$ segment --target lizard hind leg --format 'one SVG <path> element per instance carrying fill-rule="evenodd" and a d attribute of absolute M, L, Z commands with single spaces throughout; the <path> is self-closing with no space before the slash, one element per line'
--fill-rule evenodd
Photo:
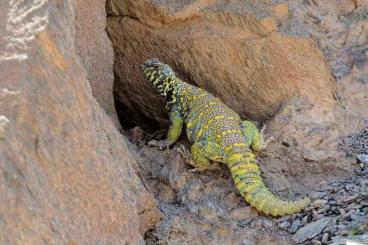
<path fill-rule="evenodd" d="M 260 151 L 265 150 L 267 146 L 274 138 L 275 137 L 271 137 L 265 141 L 264 138 L 264 131 L 266 127 L 264 125 L 261 131 L 259 131 L 255 124 L 253 122 L 245 120 L 246 121 L 242 121 L 241 126 L 243 133 L 247 139 L 247 143 L 252 150 L 256 151 Z"/>
<path fill-rule="evenodd" d="M 203 171 L 207 169 L 208 169 L 211 164 L 211 161 L 214 161 L 223 162 L 223 155 L 221 147 L 216 143 L 211 141 L 203 140 L 199 140 L 201 141 L 196 141 L 191 147 L 191 153 L 192 157 L 191 161 L 186 161 L 190 164 L 195 168 L 191 170 L 192 172 Z"/>

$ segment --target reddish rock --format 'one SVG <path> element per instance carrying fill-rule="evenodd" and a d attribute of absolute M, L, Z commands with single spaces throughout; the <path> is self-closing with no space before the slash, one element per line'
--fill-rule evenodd
<path fill-rule="evenodd" d="M 148 57 L 156 56 L 173 67 L 180 78 L 205 89 L 221 99 L 243 117 L 259 120 L 264 120 L 273 116 L 287 100 L 296 95 L 303 94 L 318 105 L 329 106 L 336 104 L 333 96 L 336 90 L 336 85 L 322 54 L 312 39 L 287 36 L 273 31 L 275 26 L 269 30 L 262 23 L 257 15 L 252 13 L 254 5 L 242 1 L 234 2 L 230 6 L 209 1 L 196 1 L 168 3 L 167 2 L 142 0 L 134 1 L 110 0 L 107 27 L 115 52 L 114 70 L 117 78 L 115 89 L 119 107 L 119 113 L 122 118 L 130 118 L 130 123 L 147 126 L 152 119 L 159 123 L 168 118 L 163 103 L 143 77 L 140 70 L 140 64 Z M 271 12 L 272 6 L 264 6 Z"/>
<path fill-rule="evenodd" d="M 127 148 L 127 144 L 92 95 L 86 72 L 79 62 L 74 48 L 73 15 L 69 2 L 61 1 L 30 1 L 20 4 L 16 1 L 12 1 L 7 5 L 2 4 L 0 31 L 3 35 L 0 39 L 0 168 L 0 244 L 106 244 L 143 243 L 142 233 L 148 229 L 146 222 L 151 227 L 159 218 L 154 199 L 142 184 L 133 168 L 136 163 Z"/>
<path fill-rule="evenodd" d="M 91 85 L 92 92 L 97 101 L 110 117 L 116 126 L 120 127 L 117 117 L 114 104 L 113 95 L 113 84 L 114 80 L 113 69 L 114 55 L 111 43 L 107 36 L 105 31 L 106 25 L 105 1 L 93 0 L 88 2 L 81 0 L 74 0 L 72 2 L 75 14 L 75 44 L 77 52 L 83 65 L 87 72 L 87 77 Z"/>

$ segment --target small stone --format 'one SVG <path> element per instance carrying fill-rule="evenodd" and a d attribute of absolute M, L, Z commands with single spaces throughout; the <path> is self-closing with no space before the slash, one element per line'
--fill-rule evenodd
<path fill-rule="evenodd" d="M 242 220 L 250 218 L 253 218 L 258 216 L 258 214 L 256 210 L 250 206 L 246 206 L 248 207 L 242 207 L 234 209 L 231 213 L 230 216 L 232 220 Z"/>
<path fill-rule="evenodd" d="M 324 206 L 324 207 L 317 210 L 317 213 L 320 214 L 325 213 L 330 210 L 330 206 L 328 205 L 326 206 Z"/>
<path fill-rule="evenodd" d="M 276 4 L 273 9 L 274 13 L 278 20 L 282 21 L 282 22 L 287 20 L 289 17 L 289 9 L 288 4 L 284 3 L 279 3 L 281 4 Z"/>
<path fill-rule="evenodd" d="M 312 200 L 320 199 L 324 197 L 329 193 L 327 192 L 316 191 L 312 193 L 311 192 L 310 196 Z"/>
<path fill-rule="evenodd" d="M 352 202 L 352 201 L 356 200 L 359 196 L 361 194 L 355 194 L 343 200 L 344 203 Z"/>
<path fill-rule="evenodd" d="M 318 199 L 314 201 L 313 201 L 312 205 L 315 207 L 319 207 L 318 208 L 322 206 L 323 206 L 328 203 L 328 201 L 324 199 Z"/>
<path fill-rule="evenodd" d="M 312 240 L 311 243 L 311 244 L 316 245 L 321 245 L 322 243 L 320 241 L 316 240 Z"/>
<path fill-rule="evenodd" d="M 290 228 L 288 230 L 289 233 L 295 233 L 299 227 L 301 223 L 301 220 L 299 219 L 297 219 L 293 221 Z"/>
<path fill-rule="evenodd" d="M 329 237 L 329 233 L 327 232 L 325 233 L 324 233 L 321 240 L 322 244 L 327 244 Z"/>
<path fill-rule="evenodd" d="M 361 163 L 368 164 L 368 154 L 360 154 L 356 156 L 357 158 Z"/>
<path fill-rule="evenodd" d="M 145 132 L 144 134 L 144 131 L 139 127 L 137 126 L 132 129 L 128 131 L 128 134 L 133 143 L 137 143 L 143 140 Z"/>
<path fill-rule="evenodd" d="M 272 17 L 267 17 L 265 18 L 260 20 L 261 23 L 265 29 L 268 33 L 273 32 L 278 30 L 278 28 L 276 20 Z"/>
<path fill-rule="evenodd" d="M 277 226 L 282 229 L 287 230 L 287 228 L 289 228 L 291 224 L 290 223 L 289 221 L 284 221 L 282 222 Z"/>
<path fill-rule="evenodd" d="M 361 234 L 363 235 L 350 236 L 352 237 L 335 236 L 331 238 L 332 242 L 332 244 L 360 244 L 364 245 L 368 243 L 365 242 L 368 241 L 368 234 Z"/>
<path fill-rule="evenodd" d="M 307 216 L 303 217 L 302 222 L 301 220 L 301 225 L 303 225 L 307 224 L 309 216 L 308 214 Z"/>
<path fill-rule="evenodd" d="M 285 215 L 287 216 L 284 216 L 278 219 L 277 222 L 280 223 L 281 223 L 290 219 L 290 215 Z"/>
<path fill-rule="evenodd" d="M 311 223 L 301 228 L 294 234 L 293 239 L 296 243 L 301 243 L 309 239 L 311 239 L 313 238 L 322 232 L 322 231 L 327 225 L 331 220 L 331 218 L 330 217 L 326 217 Z"/>
<path fill-rule="evenodd" d="M 320 219 L 319 218 L 319 216 L 316 210 L 313 210 L 312 213 L 313 218 L 316 220 Z"/>

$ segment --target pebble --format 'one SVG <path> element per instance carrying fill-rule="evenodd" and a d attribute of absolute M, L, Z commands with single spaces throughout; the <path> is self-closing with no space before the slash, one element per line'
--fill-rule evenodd
<path fill-rule="evenodd" d="M 328 200 L 322 199 L 318 199 L 314 201 L 313 201 L 312 205 L 315 207 L 319 207 L 323 206 L 328 203 Z"/>
<path fill-rule="evenodd" d="M 312 213 L 313 219 L 318 220 L 319 218 L 319 216 L 316 210 L 313 210 Z"/>
<path fill-rule="evenodd" d="M 301 224 L 303 225 L 307 224 L 309 216 L 308 214 L 307 216 L 306 216 L 302 219 Z"/>
<path fill-rule="evenodd" d="M 310 198 L 313 200 L 320 199 L 324 197 L 329 193 L 327 192 L 320 191 L 317 191 L 313 192 L 311 195 L 310 193 Z"/>
<path fill-rule="evenodd" d="M 282 222 L 280 223 L 279 223 L 278 227 L 285 230 L 290 227 L 291 223 L 288 221 L 286 220 Z"/>
<path fill-rule="evenodd" d="M 321 240 L 322 244 L 327 244 L 329 237 L 329 233 L 327 232 L 325 233 L 324 233 Z"/>
<path fill-rule="evenodd" d="M 347 198 L 343 201 L 345 203 L 353 201 L 357 199 L 358 198 L 360 194 L 358 193 L 356 194 L 355 194 Z"/>
<path fill-rule="evenodd" d="M 321 241 L 316 240 L 312 240 L 311 243 L 311 244 L 316 245 L 321 245 L 322 244 Z"/>
<path fill-rule="evenodd" d="M 330 221 L 331 223 L 331 219 L 330 217 L 326 217 L 308 224 L 305 226 L 299 229 L 293 236 L 293 240 L 297 243 L 301 243 L 309 239 L 311 239 L 313 238 L 322 232 L 323 229 L 327 226 Z"/>
<path fill-rule="evenodd" d="M 299 219 L 297 219 L 293 221 L 290 228 L 288 230 L 289 233 L 295 233 L 299 227 L 301 223 L 301 220 Z"/>
<path fill-rule="evenodd" d="M 359 154 L 358 153 L 357 158 L 360 162 L 364 164 L 368 164 L 368 154 Z"/>

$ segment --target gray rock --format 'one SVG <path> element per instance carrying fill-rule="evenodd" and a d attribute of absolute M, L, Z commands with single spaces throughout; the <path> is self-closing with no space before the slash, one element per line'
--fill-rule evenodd
<path fill-rule="evenodd" d="M 368 164 L 368 154 L 361 154 L 357 155 L 357 158 L 361 163 Z"/>
<path fill-rule="evenodd" d="M 331 220 L 330 216 L 325 218 L 321 219 L 311 223 L 305 226 L 300 229 L 294 234 L 293 239 L 296 243 L 301 243 L 309 239 L 313 238 L 322 232 L 322 231 L 327 225 Z"/>
<path fill-rule="evenodd" d="M 327 194 L 328 196 L 328 192 L 316 191 L 311 194 L 310 195 L 311 199 L 313 200 L 320 199 L 326 196 Z"/>
<path fill-rule="evenodd" d="M 290 233 L 295 233 L 299 227 L 301 223 L 301 220 L 299 219 L 297 219 L 293 221 L 291 226 L 288 231 Z"/>
<path fill-rule="evenodd" d="M 368 245 L 368 234 L 362 234 L 364 235 L 348 236 L 336 236 L 332 237 L 332 241 L 331 245 L 337 245 L 344 244 L 348 244 L 349 241 L 351 245 L 352 243 L 357 244 Z"/>
<path fill-rule="evenodd" d="M 290 225 L 291 225 L 289 221 L 287 221 L 287 220 L 282 222 L 277 226 L 282 229 L 286 229 L 290 227 Z"/>
<path fill-rule="evenodd" d="M 329 233 L 327 232 L 325 233 L 324 233 L 321 240 L 322 244 L 327 244 L 329 236 Z"/>
<path fill-rule="evenodd" d="M 328 201 L 324 199 L 318 199 L 316 200 L 311 204 L 315 207 L 321 207 L 328 203 Z"/>

